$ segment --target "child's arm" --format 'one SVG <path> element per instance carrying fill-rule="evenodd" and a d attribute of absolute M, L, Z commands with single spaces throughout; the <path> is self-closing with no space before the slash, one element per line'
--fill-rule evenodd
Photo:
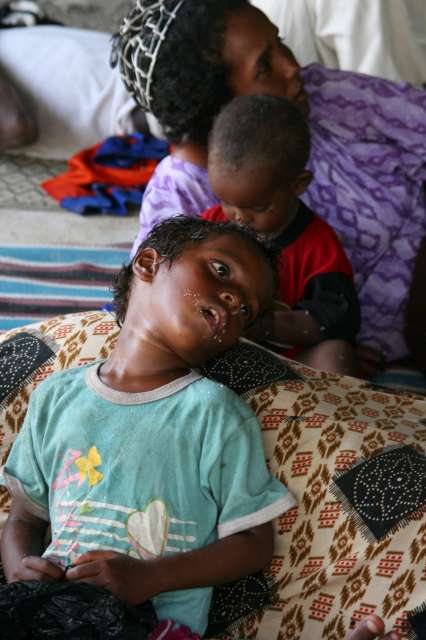
<path fill-rule="evenodd" d="M 78 558 L 74 567 L 66 572 L 66 580 L 90 583 L 108 589 L 118 597 L 132 604 L 137 604 L 147 600 L 162 592 L 199 587 L 206 587 L 233 581 L 263 568 L 271 561 L 273 550 L 272 524 L 269 522 L 221 539 L 203 548 L 171 556 L 146 561 L 135 559 L 125 555 L 107 551 L 89 552 Z"/>
<path fill-rule="evenodd" d="M 246 337 L 257 342 L 269 342 L 283 346 L 306 345 L 315 344 L 321 341 L 324 337 L 319 324 L 309 313 L 303 310 L 273 310 L 258 320 L 245 334 Z"/>
<path fill-rule="evenodd" d="M 1 555 L 6 577 L 8 582 L 28 580 L 35 580 L 48 582 L 61 580 L 64 574 L 63 570 L 58 566 L 40 557 L 45 547 L 44 542 L 48 523 L 28 512 L 19 498 L 13 498 L 11 512 L 5 525 L 1 542 Z"/>

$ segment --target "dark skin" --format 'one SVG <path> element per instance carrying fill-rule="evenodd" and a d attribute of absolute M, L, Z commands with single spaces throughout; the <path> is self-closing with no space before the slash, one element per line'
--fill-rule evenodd
<path fill-rule="evenodd" d="M 303 169 L 292 173 L 279 171 L 275 165 L 267 166 L 263 161 L 249 160 L 238 170 L 226 164 L 226 158 L 221 158 L 216 149 L 210 148 L 208 166 L 209 180 L 213 190 L 222 203 L 223 210 L 228 219 L 242 225 L 250 227 L 257 233 L 260 239 L 274 237 L 281 233 L 290 225 L 297 215 L 299 198 L 311 182 L 312 176 L 310 171 Z M 257 342 L 283 346 L 292 345 L 303 345 L 304 347 L 297 355 L 297 360 L 315 368 L 347 375 L 357 375 L 359 371 L 355 350 L 350 344 L 342 340 L 323 340 L 319 323 L 310 315 L 301 310 L 277 308 L 270 311 L 262 316 L 246 333 L 247 337 Z"/>
<path fill-rule="evenodd" d="M 29 144 L 35 140 L 37 136 L 37 130 L 34 118 L 25 104 L 20 94 L 0 70 L 0 152 L 5 150 L 14 148 Z"/>
<path fill-rule="evenodd" d="M 275 287 L 273 275 L 266 261 L 251 243 L 235 236 L 221 235 L 189 247 L 171 264 L 150 247 L 141 251 L 134 260 L 134 275 L 126 317 L 113 354 L 101 369 L 101 380 L 113 389 L 130 392 L 148 391 L 185 375 L 189 369 L 199 365 L 208 358 L 229 348 L 247 327 L 270 303 Z M 209 586 L 229 582 L 261 569 L 270 562 L 273 550 L 272 525 L 267 523 L 230 536 L 201 549 L 174 556 L 144 560 L 109 551 L 93 551 L 80 556 L 67 572 L 47 559 L 42 558 L 47 523 L 27 511 L 21 499 L 13 499 L 11 512 L 2 536 L 2 557 L 8 581 L 25 580 L 84 582 L 106 588 L 118 597 L 132 604 L 141 603 L 164 591 Z"/>

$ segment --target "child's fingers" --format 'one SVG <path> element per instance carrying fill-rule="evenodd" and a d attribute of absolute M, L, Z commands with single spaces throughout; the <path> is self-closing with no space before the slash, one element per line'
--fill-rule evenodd
<path fill-rule="evenodd" d="M 77 581 L 86 580 L 92 578 L 96 576 L 100 573 L 100 565 L 95 561 L 85 561 L 84 563 L 70 567 L 67 571 L 65 575 L 66 579 L 70 581 Z"/>
<path fill-rule="evenodd" d="M 90 551 L 83 554 L 77 557 L 73 562 L 73 566 L 76 566 L 97 561 L 97 560 L 108 559 L 118 555 L 117 552 L 104 550 L 97 550 L 95 551 Z"/>
<path fill-rule="evenodd" d="M 383 640 L 398 640 L 399 636 L 396 632 L 391 632 L 383 636 L 384 630 L 384 624 L 381 618 L 375 615 L 370 615 L 359 623 L 356 627 L 346 638 L 346 640 L 372 640 L 379 637 Z"/>
<path fill-rule="evenodd" d="M 58 580 L 62 578 L 64 573 L 62 568 L 46 559 L 36 556 L 28 556 L 22 559 L 22 566 L 25 570 L 26 574 L 33 576 L 37 575 L 39 577 L 27 577 L 28 580 L 32 579 L 43 580 L 47 579 Z"/>

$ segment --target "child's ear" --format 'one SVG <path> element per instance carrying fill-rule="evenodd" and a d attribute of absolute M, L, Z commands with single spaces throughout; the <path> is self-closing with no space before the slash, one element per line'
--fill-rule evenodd
<path fill-rule="evenodd" d="M 293 184 L 294 186 L 294 195 L 298 197 L 302 195 L 306 190 L 310 184 L 312 180 L 313 176 L 312 172 L 308 170 L 304 170 L 298 174 L 294 180 Z"/>
<path fill-rule="evenodd" d="M 154 278 L 163 259 L 161 255 L 153 248 L 148 247 L 141 250 L 136 256 L 133 261 L 133 272 L 136 277 L 145 282 L 151 282 Z"/>

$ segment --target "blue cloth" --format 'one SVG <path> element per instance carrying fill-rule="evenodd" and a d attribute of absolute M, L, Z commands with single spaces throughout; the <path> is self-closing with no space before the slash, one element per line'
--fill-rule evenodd
<path fill-rule="evenodd" d="M 95 154 L 94 158 L 97 163 L 106 166 L 122 168 L 130 167 L 142 159 L 156 159 L 160 160 L 166 156 L 168 152 L 169 146 L 167 142 L 139 133 L 135 133 L 130 136 L 113 136 L 106 139 Z"/>
<path fill-rule="evenodd" d="M 145 187 L 141 186 L 136 188 L 111 187 L 107 185 L 94 183 L 91 187 L 93 192 L 93 195 L 68 197 L 62 199 L 60 203 L 61 207 L 82 215 L 98 214 L 126 216 L 128 212 L 128 204 L 140 206 Z"/>

